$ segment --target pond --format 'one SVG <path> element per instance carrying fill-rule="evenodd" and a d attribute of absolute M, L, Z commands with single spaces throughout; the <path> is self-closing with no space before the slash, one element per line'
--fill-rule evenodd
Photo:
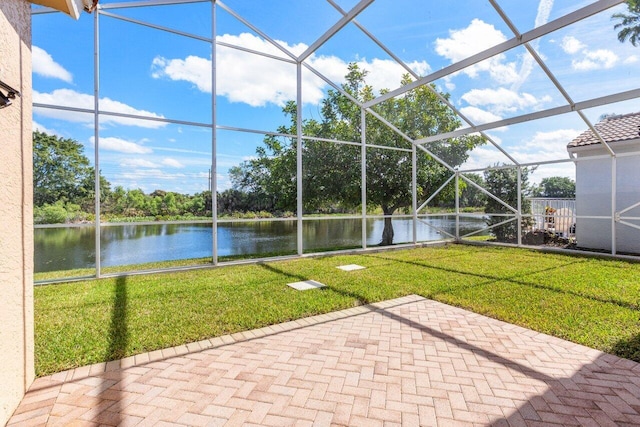
<path fill-rule="evenodd" d="M 132 224 L 122 225 L 103 225 L 101 229 L 101 266 L 109 267 L 195 258 L 212 257 L 212 235 L 211 224 L 160 223 L 156 224 Z M 296 220 L 278 221 L 235 222 L 218 224 L 218 257 L 237 256 L 270 256 L 296 253 Z M 91 226 L 77 227 L 36 228 L 34 232 L 35 254 L 35 273 L 95 267 L 95 228 Z M 361 219 L 339 219 L 319 220 L 310 219 L 303 222 L 303 243 L 305 252 L 357 247 L 361 246 L 362 230 Z M 393 220 L 394 232 L 394 243 L 407 243 L 412 241 L 412 220 L 407 218 Z M 380 242 L 384 223 L 383 218 L 367 219 L 367 245 L 375 245 Z M 448 237 L 427 225 L 418 221 L 417 230 L 418 241 L 432 241 Z M 461 235 L 484 228 L 484 219 L 477 217 L 465 217 L 460 220 Z M 455 217 L 428 217 L 429 224 L 454 234 L 455 230 Z"/>

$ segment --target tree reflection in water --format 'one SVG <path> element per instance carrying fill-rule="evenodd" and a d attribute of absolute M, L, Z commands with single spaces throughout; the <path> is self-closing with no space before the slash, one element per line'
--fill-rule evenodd
<path fill-rule="evenodd" d="M 101 266 L 108 267 L 197 258 L 210 258 L 212 254 L 212 241 L 211 224 L 134 224 L 110 225 L 101 227 Z M 266 256 L 296 253 L 297 229 L 295 220 L 267 221 L 223 223 L 218 225 L 218 253 L 220 257 L 231 256 Z M 95 267 L 95 230 L 93 226 L 60 228 L 36 228 L 34 233 L 35 243 L 35 273 Z M 361 247 L 362 223 L 360 219 L 339 219 L 326 220 L 309 219 L 303 222 L 303 241 L 305 252 Z M 394 219 L 395 243 L 413 242 L 413 225 L 411 219 Z M 384 223 L 382 219 L 368 219 L 367 224 L 367 244 L 371 246 L 380 243 Z M 433 241 L 445 237 L 429 226 L 418 222 L 418 241 Z M 429 221 L 434 225 L 453 234 L 455 227 L 455 217 L 433 217 Z M 484 228 L 483 218 L 465 218 L 461 223 L 461 234 Z"/>

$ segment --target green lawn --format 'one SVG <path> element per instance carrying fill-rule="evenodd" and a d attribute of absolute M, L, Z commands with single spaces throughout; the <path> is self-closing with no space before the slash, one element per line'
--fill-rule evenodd
<path fill-rule="evenodd" d="M 40 376 L 71 368 L 290 320 L 411 294 L 420 295 L 563 338 L 640 362 L 640 264 L 628 262 L 543 253 L 524 249 L 450 245 L 439 247 L 280 261 L 268 263 L 94 280 L 35 287 L 35 306 L 36 372 Z M 326 283 L 328 288 L 303 292 L 287 288 L 287 282 L 311 279 Z M 334 267 L 344 264 L 358 264 L 368 267 L 364 270 L 344 272 Z"/>

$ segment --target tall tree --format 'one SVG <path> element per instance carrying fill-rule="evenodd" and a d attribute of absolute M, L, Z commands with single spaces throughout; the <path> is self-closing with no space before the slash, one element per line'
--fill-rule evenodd
<path fill-rule="evenodd" d="M 617 13 L 611 16 L 614 19 L 618 19 L 619 21 L 614 27 L 614 29 L 621 29 L 618 33 L 618 38 L 620 42 L 624 42 L 628 39 L 633 46 L 637 46 L 640 41 L 640 0 L 626 0 L 628 13 Z"/>
<path fill-rule="evenodd" d="M 533 189 L 533 196 L 537 197 L 560 198 L 575 198 L 575 182 L 571 179 L 567 177 L 554 176 L 554 177 L 543 178 L 540 183 L 540 185 Z"/>
<path fill-rule="evenodd" d="M 364 102 L 374 98 L 373 88 L 366 84 L 366 71 L 351 63 L 342 88 L 349 96 L 335 90 L 329 90 L 322 104 L 322 120 L 306 119 L 302 124 L 304 136 L 324 139 L 320 140 L 305 139 L 303 146 L 303 199 L 305 211 L 311 211 L 333 203 L 346 207 L 361 205 L 361 147 L 354 145 L 333 143 L 325 139 L 355 142 L 361 141 L 361 108 L 348 97 Z M 392 245 L 394 235 L 391 217 L 397 210 L 409 208 L 412 203 L 412 162 L 411 143 L 374 116 L 368 114 L 365 125 L 366 144 L 389 149 L 368 147 L 365 161 L 367 206 L 380 207 L 385 215 L 385 225 L 380 245 Z M 237 188 L 274 197 L 282 210 L 296 210 L 296 139 L 267 136 L 264 141 L 265 146 L 257 149 L 257 157 L 244 163 L 233 171 L 232 180 Z M 413 140 L 458 129 L 461 124 L 457 117 L 433 92 L 438 89 L 424 86 L 408 92 L 403 96 L 391 99 L 375 107 L 376 112 Z M 451 174 L 449 170 L 419 149 L 417 164 L 418 198 L 426 198 L 442 185 Z M 432 143 L 427 148 L 454 168 L 467 160 L 469 150 L 485 141 L 479 136 L 465 136 Z M 290 119 L 290 125 L 279 127 L 278 132 L 295 135 L 297 126 L 296 104 L 290 101 L 283 110 Z M 412 82 L 408 75 L 402 78 L 402 85 Z"/>
<path fill-rule="evenodd" d="M 77 141 L 54 136 L 42 132 L 36 131 L 33 134 L 33 169 L 34 203 L 37 206 L 54 203 L 61 200 L 67 201 L 78 204 L 93 194 L 93 169 L 90 165 L 88 159 L 83 153 L 83 146 Z"/>
<path fill-rule="evenodd" d="M 487 190 L 503 202 L 516 209 L 518 204 L 518 173 L 516 168 L 503 168 L 499 169 L 489 169 L 484 172 L 484 177 Z M 492 228 L 491 232 L 495 235 L 497 240 L 503 242 L 515 242 L 519 226 L 523 227 L 529 224 L 531 221 L 529 217 L 524 217 L 520 225 L 515 220 L 502 225 L 498 225 Z M 485 213 L 490 215 L 487 220 L 487 226 L 493 226 L 508 219 L 508 217 L 489 214 L 508 214 L 515 215 L 515 213 L 499 202 L 491 197 L 486 197 Z M 521 171 L 521 212 L 530 212 L 530 201 L 525 197 L 529 195 L 530 190 L 528 181 L 531 169 L 524 167 Z"/>

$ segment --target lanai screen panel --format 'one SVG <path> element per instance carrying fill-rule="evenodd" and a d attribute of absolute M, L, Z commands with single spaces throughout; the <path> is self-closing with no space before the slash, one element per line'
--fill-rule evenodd
<path fill-rule="evenodd" d="M 144 268 L 167 268 L 252 258 L 452 239 L 477 238 L 511 226 L 510 242 L 520 244 L 528 230 L 526 197 L 543 179 L 560 176 L 575 179 L 575 161 L 566 153 L 566 144 L 605 115 L 640 111 L 640 90 L 635 73 L 640 52 L 629 43 L 619 43 L 611 15 L 628 10 L 622 1 L 607 0 L 578 2 L 565 0 L 435 2 L 376 0 L 348 1 L 167 1 L 114 2 L 104 0 L 93 16 L 86 15 L 67 32 L 68 18 L 34 6 L 34 127 L 51 136 L 76 140 L 93 173 L 93 188 L 85 182 L 85 199 L 66 197 L 46 201 L 62 208 L 60 230 L 83 230 L 91 239 L 66 238 L 65 252 L 93 246 L 92 260 L 83 267 L 98 275 Z M 233 228 L 255 234 L 248 251 L 236 249 Z M 42 242 L 36 256 L 44 260 L 60 247 Z M 187 250 L 161 256 L 171 237 Z M 87 274 L 76 265 L 61 268 L 60 277 Z M 499 191 L 498 179 L 506 179 L 515 189 L 512 195 Z M 120 258 L 108 254 L 111 236 L 115 235 Z M 126 253 L 149 253 L 148 259 L 134 259 Z M 53 228 L 48 218 L 38 228 Z M 274 233 L 272 245 L 263 230 Z M 149 227 L 159 228 L 155 241 Z M 129 238 L 142 246 L 125 244 Z"/>

